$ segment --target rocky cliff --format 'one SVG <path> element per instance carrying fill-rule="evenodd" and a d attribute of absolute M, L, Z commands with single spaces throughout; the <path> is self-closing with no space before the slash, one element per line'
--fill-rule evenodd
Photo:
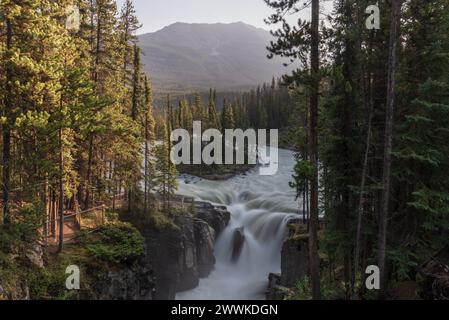
<path fill-rule="evenodd" d="M 267 300 L 282 300 L 291 293 L 290 288 L 294 288 L 308 273 L 308 257 L 309 253 L 308 248 L 308 241 L 307 234 L 297 233 L 301 226 L 299 221 L 292 221 L 289 225 L 290 232 L 283 244 L 281 255 L 281 274 L 270 274 L 266 297 Z"/>
<path fill-rule="evenodd" d="M 230 214 L 225 207 L 219 207 L 203 202 L 195 202 L 195 214 L 185 214 L 175 217 L 175 224 L 180 227 L 161 230 L 148 229 L 141 231 L 145 239 L 147 248 L 147 265 L 151 265 L 154 271 L 156 288 L 154 298 L 160 300 L 170 300 L 175 298 L 175 293 L 195 288 L 198 284 L 200 278 L 207 277 L 214 267 L 215 259 L 213 252 L 215 239 L 227 225 L 230 219 Z"/>
<path fill-rule="evenodd" d="M 123 265 L 118 268 L 111 269 L 105 272 L 94 275 L 95 280 L 92 284 L 87 297 L 80 296 L 81 299 L 98 300 L 153 300 L 155 297 L 155 281 L 153 272 L 147 264 L 146 249 L 141 257 L 137 261 L 130 265 Z M 87 270 L 91 273 L 95 273 L 95 270 Z"/>
<path fill-rule="evenodd" d="M 145 228 L 140 231 L 145 240 L 145 249 L 141 257 L 132 265 L 109 271 L 99 276 L 92 287 L 94 299 L 139 300 L 173 300 L 177 292 L 193 289 L 198 285 L 200 279 L 208 276 L 215 266 L 214 243 L 216 238 L 228 225 L 230 218 L 230 214 L 224 206 L 215 206 L 205 202 L 194 202 L 194 213 L 184 213 L 174 216 L 174 223 L 177 227 L 167 228 L 160 230 L 152 228 Z M 185 198 L 185 205 L 191 206 L 191 200 Z"/>

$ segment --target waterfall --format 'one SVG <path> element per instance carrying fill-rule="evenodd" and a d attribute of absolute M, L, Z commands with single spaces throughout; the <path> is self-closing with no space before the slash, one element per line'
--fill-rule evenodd
<path fill-rule="evenodd" d="M 179 178 L 179 194 L 193 197 L 198 200 L 209 201 L 215 204 L 226 205 L 231 214 L 231 220 L 228 226 L 217 239 L 215 245 L 215 254 L 217 261 L 215 269 L 208 278 L 201 280 L 198 287 L 189 291 L 178 293 L 177 299 L 188 299 L 195 300 L 204 299 L 221 300 L 236 299 L 240 300 L 251 299 L 263 299 L 267 284 L 268 274 L 272 272 L 280 272 L 281 247 L 285 235 L 288 220 L 297 216 L 298 207 L 293 189 L 289 187 L 293 170 L 294 160 L 292 152 L 285 150 L 279 149 L 279 170 L 275 176 L 260 176 L 257 167 L 244 175 L 238 176 L 226 181 L 210 181 L 184 175 Z"/>

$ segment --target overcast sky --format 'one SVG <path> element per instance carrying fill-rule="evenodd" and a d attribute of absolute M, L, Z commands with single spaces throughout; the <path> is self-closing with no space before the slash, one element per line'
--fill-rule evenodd
<path fill-rule="evenodd" d="M 157 31 L 168 25 L 176 22 L 199 23 L 215 23 L 219 22 L 224 23 L 239 22 L 243 22 L 266 29 L 270 29 L 264 22 L 264 18 L 268 17 L 273 11 L 265 4 L 263 0 L 134 0 L 134 2 L 138 17 L 143 26 L 138 34 Z M 123 5 L 124 0 L 116 0 L 119 8 Z M 299 17 L 297 16 L 289 18 L 290 22 L 294 22 Z M 302 15 L 309 16 L 308 12 L 303 12 Z"/>

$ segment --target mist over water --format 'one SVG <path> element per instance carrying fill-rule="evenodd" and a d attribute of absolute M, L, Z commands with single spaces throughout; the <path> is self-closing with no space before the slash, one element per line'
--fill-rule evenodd
<path fill-rule="evenodd" d="M 199 286 L 195 289 L 177 294 L 177 299 L 205 299 L 220 300 L 237 299 L 241 300 L 250 299 L 264 299 L 269 272 L 280 272 L 280 254 L 288 220 L 296 216 L 298 209 L 298 204 L 295 200 L 294 190 L 289 187 L 289 183 L 292 179 L 294 160 L 292 151 L 279 149 L 279 168 L 277 174 L 273 176 L 260 176 L 257 168 L 253 169 L 245 175 L 238 176 L 226 181 L 209 181 L 185 175 L 180 176 L 178 194 L 191 196 L 198 200 L 208 201 L 215 204 L 226 205 L 231 214 L 231 220 L 228 227 L 224 230 L 215 243 L 215 254 L 217 261 L 215 269 L 208 278 L 201 280 Z M 244 243 L 239 256 L 233 262 L 232 257 L 234 245 L 234 236 L 236 229 L 243 228 L 244 236 Z"/>

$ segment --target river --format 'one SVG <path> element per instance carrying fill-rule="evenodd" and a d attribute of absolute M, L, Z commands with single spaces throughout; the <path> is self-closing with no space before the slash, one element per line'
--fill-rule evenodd
<path fill-rule="evenodd" d="M 199 300 L 203 299 L 218 300 L 231 300 L 264 299 L 269 272 L 280 272 L 281 247 L 286 231 L 286 226 L 289 219 L 296 216 L 298 209 L 298 204 L 295 200 L 295 191 L 288 186 L 292 178 L 294 162 L 293 152 L 279 149 L 279 165 L 277 174 L 272 176 L 260 176 L 257 167 L 244 174 L 225 181 L 210 181 L 185 175 L 180 176 L 178 194 L 191 196 L 198 200 L 208 201 L 215 204 L 226 205 L 231 214 L 231 220 L 228 226 L 217 239 L 214 248 L 217 262 L 214 270 L 209 277 L 201 280 L 198 287 L 189 291 L 178 293 L 176 298 L 180 300 Z M 235 230 L 242 227 L 245 240 L 239 256 L 232 261 L 233 244 Z"/>

